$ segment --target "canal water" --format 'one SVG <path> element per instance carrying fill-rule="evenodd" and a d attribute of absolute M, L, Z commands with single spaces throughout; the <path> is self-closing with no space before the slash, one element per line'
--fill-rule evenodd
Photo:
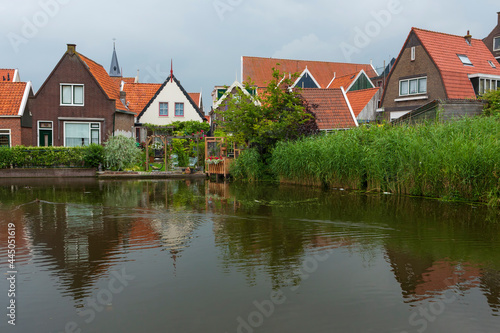
<path fill-rule="evenodd" d="M 353 193 L 339 189 L 325 190 L 291 186 L 222 184 L 182 180 L 107 181 L 72 179 L 68 180 L 9 180 L 0 182 L 0 270 L 4 277 L 0 282 L 0 332 L 238 332 L 242 333 L 267 332 L 500 332 L 500 210 L 476 205 L 390 195 Z"/>

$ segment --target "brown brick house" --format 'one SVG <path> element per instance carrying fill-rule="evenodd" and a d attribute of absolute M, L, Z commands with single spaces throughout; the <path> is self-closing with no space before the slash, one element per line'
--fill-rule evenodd
<path fill-rule="evenodd" d="M 497 25 L 486 38 L 483 39 L 483 41 L 493 54 L 499 63 L 500 63 L 500 12 L 497 13 L 498 17 L 498 21 Z"/>
<path fill-rule="evenodd" d="M 31 135 L 32 119 L 27 105 L 28 99 L 33 93 L 31 82 L 19 82 L 19 77 L 16 70 L 0 69 L 0 147 L 10 147 L 20 145 L 31 145 Z"/>
<path fill-rule="evenodd" d="M 464 36 L 459 36 L 413 28 L 412 28 L 396 61 L 389 75 L 382 98 L 382 105 L 384 109 L 384 119 L 393 120 L 432 101 L 454 99 L 458 100 L 472 99 L 488 90 L 500 88 L 500 67 L 491 53 L 482 40 L 474 39 L 468 34 Z"/>
<path fill-rule="evenodd" d="M 130 137 L 133 136 L 134 113 L 130 112 L 125 104 L 125 93 L 121 93 L 119 84 L 109 76 L 103 67 L 90 59 L 77 52 L 75 44 L 68 44 L 67 50 L 34 97 L 30 98 L 29 102 L 30 110 L 33 116 L 32 145 L 37 146 L 78 146 L 105 142 L 110 135 L 122 134 Z"/>

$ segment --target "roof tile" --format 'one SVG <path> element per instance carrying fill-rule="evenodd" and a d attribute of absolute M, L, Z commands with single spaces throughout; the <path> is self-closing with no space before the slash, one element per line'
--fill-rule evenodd
<path fill-rule="evenodd" d="M 342 77 L 353 73 L 357 73 L 362 69 L 371 77 L 378 76 L 370 64 L 359 64 L 313 61 L 268 58 L 252 57 L 243 56 L 243 80 L 250 78 L 253 83 L 259 87 L 265 87 L 273 79 L 272 74 L 272 68 L 276 67 L 279 62 L 279 71 L 286 73 L 301 73 L 307 68 L 322 88 L 326 88 L 334 77 Z"/>
<path fill-rule="evenodd" d="M 341 89 L 317 89 L 311 88 L 309 89 L 302 89 L 301 96 L 312 106 L 312 110 L 315 114 L 318 127 L 320 130 L 343 129 L 356 127 L 354 120 L 348 106 L 347 102 Z"/>
<path fill-rule="evenodd" d="M 141 83 L 126 83 L 124 86 L 124 90 L 126 93 L 126 98 L 129 110 L 129 111 L 134 112 L 136 116 L 140 114 L 148 103 L 153 97 L 161 86 L 161 84 Z"/>
<path fill-rule="evenodd" d="M 494 68 L 487 62 L 489 60 L 495 63 L 495 59 L 493 55 L 481 39 L 471 39 L 470 46 L 464 37 L 414 28 L 412 30 L 420 40 L 441 73 L 447 94 L 450 99 L 474 98 L 475 94 L 471 83 L 468 77 L 471 74 L 478 74 L 495 75 L 500 76 L 500 66 Z M 472 66 L 464 65 L 459 58 L 457 54 L 466 55 L 472 63 Z"/>
<path fill-rule="evenodd" d="M 0 82 L 0 116 L 14 116 L 18 115 L 25 91 L 28 83 L 24 82 Z"/>
<path fill-rule="evenodd" d="M 346 94 L 349 101 L 354 114 L 357 117 L 379 90 L 381 88 L 369 88 L 371 89 L 366 89 L 348 92 Z"/>

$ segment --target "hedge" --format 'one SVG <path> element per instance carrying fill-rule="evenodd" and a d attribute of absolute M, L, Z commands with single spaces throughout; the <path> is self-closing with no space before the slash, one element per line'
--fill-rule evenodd
<path fill-rule="evenodd" d="M 102 156 L 102 149 L 98 149 L 94 144 L 87 147 L 33 147 L 17 146 L 10 148 L 4 147 L 0 147 L 0 169 L 7 168 L 63 168 L 86 167 L 97 167 L 98 163 L 103 158 L 99 158 L 100 153 Z"/>

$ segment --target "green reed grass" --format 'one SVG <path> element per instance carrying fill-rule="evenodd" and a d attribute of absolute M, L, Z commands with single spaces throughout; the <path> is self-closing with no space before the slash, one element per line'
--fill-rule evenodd
<path fill-rule="evenodd" d="M 332 187 L 340 187 L 444 198 L 450 200 L 459 200 L 497 202 L 500 195 L 500 123 L 496 118 L 478 117 L 464 119 L 449 123 L 431 123 L 415 125 L 379 126 L 363 127 L 347 131 L 340 131 L 326 135 L 306 138 L 295 142 L 280 142 L 273 152 L 271 169 L 282 182 L 310 185 L 324 185 Z"/>

